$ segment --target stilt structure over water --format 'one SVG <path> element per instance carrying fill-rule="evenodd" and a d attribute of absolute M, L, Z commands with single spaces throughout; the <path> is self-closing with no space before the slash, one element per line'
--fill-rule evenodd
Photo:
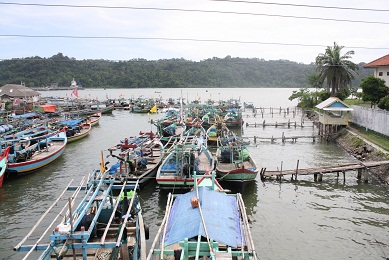
<path fill-rule="evenodd" d="M 344 103 L 337 97 L 331 97 L 316 106 L 319 110 L 318 114 L 319 116 L 319 135 L 321 136 L 325 135 L 327 136 L 337 132 L 340 126 L 347 126 L 350 118 L 351 118 L 351 111 L 354 110 Z"/>
<path fill-rule="evenodd" d="M 271 177 L 276 177 L 277 180 L 281 180 L 282 177 L 287 175 L 291 176 L 291 180 L 297 180 L 297 175 L 314 175 L 314 181 L 322 181 L 323 174 L 336 173 L 338 177 L 340 172 L 343 173 L 344 181 L 346 171 L 358 171 L 357 177 L 360 181 L 363 177 L 363 182 L 368 182 L 368 173 L 370 168 L 388 165 L 389 161 L 379 161 L 363 162 L 346 164 L 342 164 L 331 166 L 326 166 L 315 168 L 305 168 L 299 169 L 299 161 L 297 161 L 296 169 L 289 170 L 267 171 L 265 167 L 260 170 L 261 179 L 264 180 Z"/>

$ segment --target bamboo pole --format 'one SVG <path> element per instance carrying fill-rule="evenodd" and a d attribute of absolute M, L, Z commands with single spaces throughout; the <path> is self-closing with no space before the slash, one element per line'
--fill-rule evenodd
<path fill-rule="evenodd" d="M 32 247 L 28 253 L 27 253 L 23 259 L 24 260 L 28 258 L 28 257 L 34 250 L 40 241 L 44 238 L 46 234 L 50 229 L 58 218 L 67 207 L 67 205 L 66 203 L 58 214 L 53 220 L 41 236 Z M 81 186 L 82 186 L 85 179 L 85 177 L 81 180 L 80 184 L 73 194 L 72 196 L 73 198 L 77 197 L 80 190 L 81 190 Z M 46 251 L 49 247 L 45 250 Z"/>
<path fill-rule="evenodd" d="M 45 217 L 50 211 L 57 203 L 62 197 L 69 187 L 70 185 L 73 181 L 73 179 L 72 179 L 61 194 L 60 195 L 54 202 L 45 212 L 38 221 L 33 227 L 30 231 L 22 240 L 17 246 L 15 246 L 13 250 L 15 251 L 19 249 L 22 245 L 31 235 L 43 220 Z"/>
<path fill-rule="evenodd" d="M 126 182 L 124 182 L 120 192 L 116 199 L 116 202 L 114 208 L 107 225 L 103 234 L 100 241 L 100 245 L 104 245 L 105 243 L 105 238 L 109 230 L 109 228 L 112 222 L 112 220 L 115 215 L 115 213 L 119 204 L 120 198 L 121 195 L 126 185 Z"/>
<path fill-rule="evenodd" d="M 167 214 L 165 214 L 164 218 L 158 231 L 156 235 L 147 257 L 147 260 L 150 260 L 154 250 L 156 244 L 160 236 L 161 231 L 165 224 L 167 219 Z M 172 195 L 170 192 L 168 196 L 166 208 L 170 208 L 172 200 Z"/>

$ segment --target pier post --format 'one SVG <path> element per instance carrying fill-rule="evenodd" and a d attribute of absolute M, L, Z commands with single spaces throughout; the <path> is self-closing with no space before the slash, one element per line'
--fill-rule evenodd
<path fill-rule="evenodd" d="M 297 160 L 296 170 L 295 175 L 295 180 L 297 180 L 298 171 L 299 165 L 299 160 Z"/>
<path fill-rule="evenodd" d="M 369 176 L 368 172 L 368 168 L 365 168 L 363 171 L 364 182 L 367 183 L 368 183 L 368 174 Z"/>
<path fill-rule="evenodd" d="M 317 175 L 319 174 L 315 173 L 314 174 L 314 181 L 317 182 L 317 178 L 318 176 Z"/>
<path fill-rule="evenodd" d="M 345 171 L 341 171 L 343 172 L 343 180 L 345 183 L 346 179 L 346 172 Z"/>
<path fill-rule="evenodd" d="M 360 168 L 361 169 L 357 169 L 357 179 L 360 180 L 361 180 L 362 176 L 362 169 Z"/>
<path fill-rule="evenodd" d="M 318 181 L 321 182 L 322 182 L 323 176 L 322 172 L 321 174 L 320 172 L 318 176 Z"/>

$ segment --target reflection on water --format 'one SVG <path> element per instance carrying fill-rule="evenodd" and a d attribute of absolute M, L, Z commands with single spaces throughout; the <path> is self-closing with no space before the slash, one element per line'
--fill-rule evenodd
<path fill-rule="evenodd" d="M 313 176 L 299 176 L 297 181 L 292 181 L 286 176 L 282 181 L 270 180 L 262 182 L 258 176 L 256 182 L 246 186 L 243 193 L 247 213 L 251 222 L 252 232 L 258 256 L 262 259 L 383 259 L 389 256 L 389 196 L 388 190 L 373 179 L 369 179 L 369 183 L 357 182 L 356 172 L 347 172 L 344 180 L 343 175 L 325 174 L 322 182 L 313 182 Z M 23 254 L 11 250 L 21 240 L 72 179 L 75 186 L 83 177 L 99 166 L 100 158 L 100 151 L 116 144 L 125 137 L 136 135 L 141 131 L 156 130 L 148 122 L 148 115 L 132 114 L 128 111 L 114 111 L 111 116 L 103 116 L 98 126 L 92 130 L 89 137 L 68 146 L 59 160 L 39 171 L 27 176 L 6 181 L 0 191 L 0 259 L 21 259 Z M 265 167 L 269 170 L 275 170 L 281 167 L 285 170 L 294 169 L 299 161 L 299 167 L 315 167 L 350 162 L 355 160 L 335 144 L 313 139 L 298 139 L 296 143 L 259 141 L 249 147 L 252 157 L 256 160 L 259 169 Z M 149 247 L 164 216 L 168 192 L 160 190 L 153 179 L 147 186 L 140 191 L 140 195 L 146 224 L 150 227 Z M 241 91 L 242 100 L 251 101 L 258 107 L 281 106 L 291 106 L 287 98 L 292 93 L 291 89 L 257 89 Z M 243 136 L 276 137 L 298 135 L 311 135 L 316 133 L 316 128 L 306 126 L 302 128 L 270 127 L 243 127 Z M 299 113 L 295 118 L 277 114 L 254 117 L 251 111 L 246 110 L 244 120 L 248 122 L 295 121 L 300 122 Z M 213 89 L 209 91 L 189 89 L 189 96 L 199 93 L 204 101 L 212 93 L 221 93 L 223 98 L 237 97 L 237 89 Z M 177 90 L 164 90 L 160 95 L 168 97 L 178 92 Z M 105 96 L 107 91 L 93 91 L 92 96 Z M 157 120 L 162 114 L 152 114 L 149 118 Z M 142 94 L 152 96 L 153 90 L 145 90 Z M 279 104 L 273 104 L 275 100 L 281 100 Z"/>

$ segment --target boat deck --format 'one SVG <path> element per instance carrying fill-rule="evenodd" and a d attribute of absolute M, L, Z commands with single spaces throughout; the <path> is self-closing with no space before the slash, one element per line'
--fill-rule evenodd
<path fill-rule="evenodd" d="M 227 172 L 230 171 L 237 169 L 243 168 L 244 167 L 246 169 L 255 167 L 253 165 L 253 164 L 248 161 L 244 161 L 242 164 L 242 162 L 226 163 L 220 163 L 220 161 L 217 165 L 217 169 L 223 171 Z"/>

